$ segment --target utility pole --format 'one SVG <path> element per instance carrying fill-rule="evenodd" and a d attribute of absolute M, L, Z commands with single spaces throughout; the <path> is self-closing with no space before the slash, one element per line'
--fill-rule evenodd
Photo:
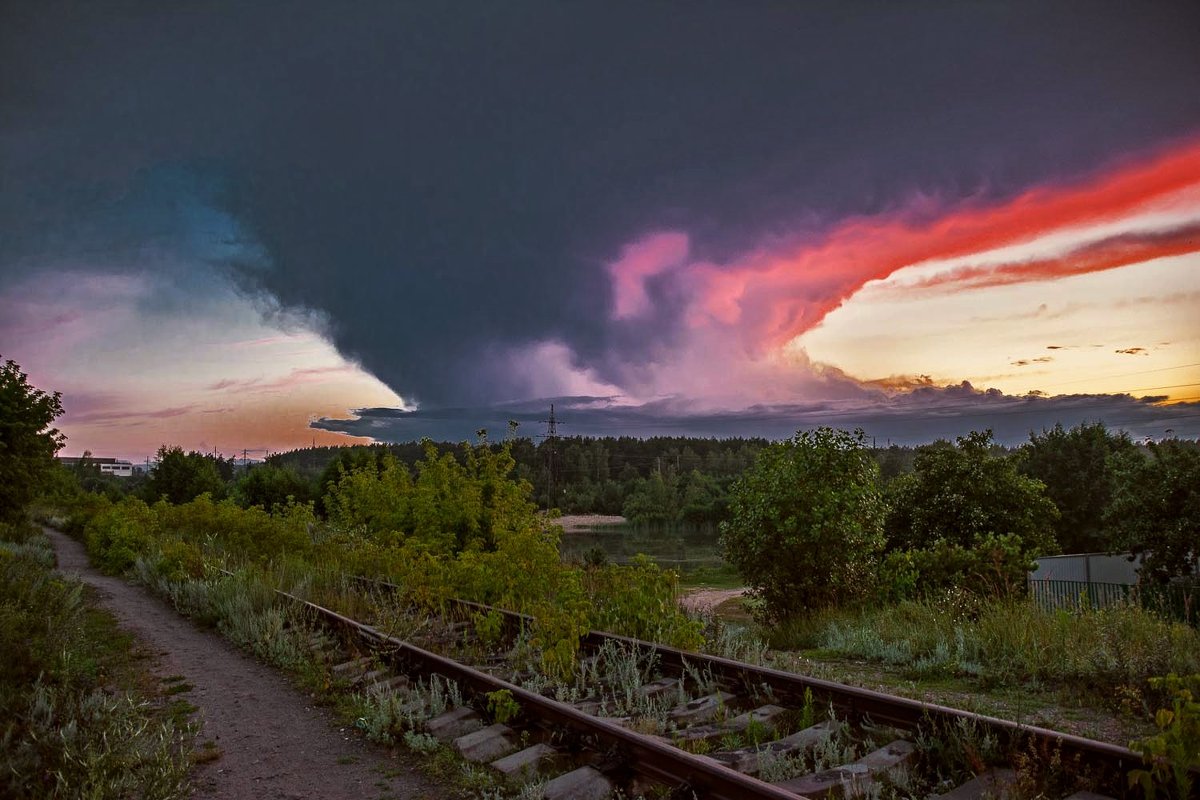
<path fill-rule="evenodd" d="M 538 437 L 546 440 L 547 444 L 548 488 L 548 499 L 547 506 L 548 510 L 554 507 L 554 495 L 555 473 L 557 468 L 556 457 L 557 429 L 557 421 L 553 404 L 551 404 L 549 419 L 540 421 L 547 425 L 546 433 Z"/>

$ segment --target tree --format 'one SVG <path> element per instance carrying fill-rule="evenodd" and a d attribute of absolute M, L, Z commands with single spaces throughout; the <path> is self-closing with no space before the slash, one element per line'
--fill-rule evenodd
<path fill-rule="evenodd" d="M 919 449 L 912 472 L 898 477 L 889 485 L 890 507 L 886 524 L 888 550 L 894 552 L 907 551 L 919 566 L 917 588 L 934 589 L 987 579 L 994 591 L 1009 592 L 1024 586 L 1024 578 L 1035 557 L 1057 550 L 1052 528 L 1059 514 L 1038 480 L 1019 474 L 1014 460 L 994 453 L 991 430 L 957 438 L 956 444 L 940 443 Z M 896 558 L 889 558 L 889 567 L 896 565 Z"/>
<path fill-rule="evenodd" d="M 225 484 L 220 475 L 215 458 L 193 451 L 185 454 L 181 447 L 169 447 L 162 445 L 157 452 L 157 463 L 142 489 L 142 497 L 149 502 L 165 499 L 172 504 L 181 504 L 189 502 L 202 494 L 207 493 L 218 499 L 224 494 Z"/>
<path fill-rule="evenodd" d="M 648 478 L 639 480 L 627 497 L 623 506 L 622 513 L 630 521 L 636 524 L 669 524 L 676 520 L 678 509 L 678 500 L 674 487 L 667 483 L 659 472 L 655 472 Z"/>
<path fill-rule="evenodd" d="M 1169 440 L 1157 444 L 1147 443 L 1149 458 L 1136 450 L 1121 454 L 1114 462 L 1116 485 L 1104 519 L 1112 529 L 1116 541 L 1144 558 L 1138 574 L 1143 580 L 1153 583 L 1165 583 L 1174 578 L 1194 575 L 1200 553 L 1200 448 L 1193 443 Z"/>
<path fill-rule="evenodd" d="M 234 485 L 234 496 L 242 507 L 259 506 L 268 511 L 278 506 L 286 505 L 290 500 L 300 503 L 308 503 L 312 499 L 312 485 L 293 469 L 266 464 L 262 464 L 247 469 Z"/>
<path fill-rule="evenodd" d="M 1031 433 L 1030 442 L 1023 446 L 1017 456 L 1021 473 L 1041 481 L 1046 487 L 1046 494 L 1059 510 L 1060 518 L 1055 526 L 1056 540 L 1064 553 L 1081 553 L 1113 550 L 1117 547 L 1104 523 L 1103 516 L 1112 494 L 1115 482 L 1112 465 L 1114 457 L 1134 451 L 1135 446 L 1126 433 L 1110 433 L 1102 423 L 1083 423 L 1066 431 L 1060 423 L 1040 434 Z"/>
<path fill-rule="evenodd" d="M 821 608 L 863 597 L 870 589 L 877 559 L 883 544 L 882 527 L 885 509 L 878 481 L 878 466 L 865 446 L 864 433 L 821 428 L 796 434 L 791 440 L 772 444 L 760 451 L 753 465 L 731 488 L 729 520 L 721 525 L 721 540 L 726 559 L 735 566 L 750 586 L 750 594 L 763 602 L 763 615 L 769 619 L 782 619 L 810 609 Z"/>
<path fill-rule="evenodd" d="M 886 524 L 889 549 L 921 548 L 939 541 L 945 541 L 967 547 L 984 534 L 1016 534 L 1041 553 L 1054 549 L 1053 524 L 1058 518 L 1057 509 L 1045 494 L 1045 487 L 1038 481 L 1020 474 L 1013 460 L 993 455 L 990 430 L 957 438 L 955 445 L 942 444 L 921 448 L 914 462 L 914 471 L 899 477 L 891 484 L 892 505 Z"/>
<path fill-rule="evenodd" d="M 721 487 L 716 479 L 693 468 L 688 475 L 681 492 L 678 518 L 681 523 L 696 525 L 715 522 L 723 514 L 727 501 L 722 495 Z"/>
<path fill-rule="evenodd" d="M 27 504 L 37 495 L 41 482 L 55 466 L 54 455 L 65 443 L 65 438 L 52 424 L 63 412 L 60 393 L 49 394 L 32 386 L 16 362 L 7 359 L 0 369 L 0 521 L 11 522 L 20 519 Z"/>

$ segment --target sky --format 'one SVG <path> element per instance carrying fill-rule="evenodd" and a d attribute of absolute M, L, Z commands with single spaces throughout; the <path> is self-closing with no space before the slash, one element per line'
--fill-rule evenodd
<path fill-rule="evenodd" d="M 63 393 L 66 452 L 145 459 L 163 444 L 240 456 L 321 444 L 500 435 L 512 419 L 523 436 L 541 434 L 552 402 L 562 435 L 784 436 L 819 424 L 862 429 L 879 443 L 917 443 L 987 428 L 1009 444 L 1058 422 L 1102 421 L 1137 438 L 1200 435 L 1200 6 L 1192 2 L 891 3 L 873 2 L 360 2 L 15 2 L 0 5 L 0 356 L 18 361 L 36 385 Z"/>

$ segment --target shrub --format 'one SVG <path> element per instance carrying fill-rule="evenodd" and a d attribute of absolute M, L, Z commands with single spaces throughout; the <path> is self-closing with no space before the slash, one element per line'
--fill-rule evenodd
<path fill-rule="evenodd" d="M 764 616 L 775 619 L 864 597 L 872 585 L 878 555 L 882 547 L 883 500 L 878 485 L 878 466 L 865 447 L 865 434 L 823 428 L 797 434 L 793 439 L 771 445 L 760 452 L 755 463 L 732 488 L 729 521 L 721 525 L 721 539 L 725 555 L 748 582 L 751 595 L 764 601 Z"/>

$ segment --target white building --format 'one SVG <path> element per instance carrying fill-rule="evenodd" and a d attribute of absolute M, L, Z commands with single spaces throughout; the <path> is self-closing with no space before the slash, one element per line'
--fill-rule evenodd
<path fill-rule="evenodd" d="M 134 466 L 132 462 L 115 458 L 95 457 L 90 456 L 85 459 L 81 457 L 58 457 L 59 462 L 68 467 L 75 467 L 85 463 L 98 468 L 101 474 L 112 475 L 119 477 L 132 477 L 134 473 Z"/>

